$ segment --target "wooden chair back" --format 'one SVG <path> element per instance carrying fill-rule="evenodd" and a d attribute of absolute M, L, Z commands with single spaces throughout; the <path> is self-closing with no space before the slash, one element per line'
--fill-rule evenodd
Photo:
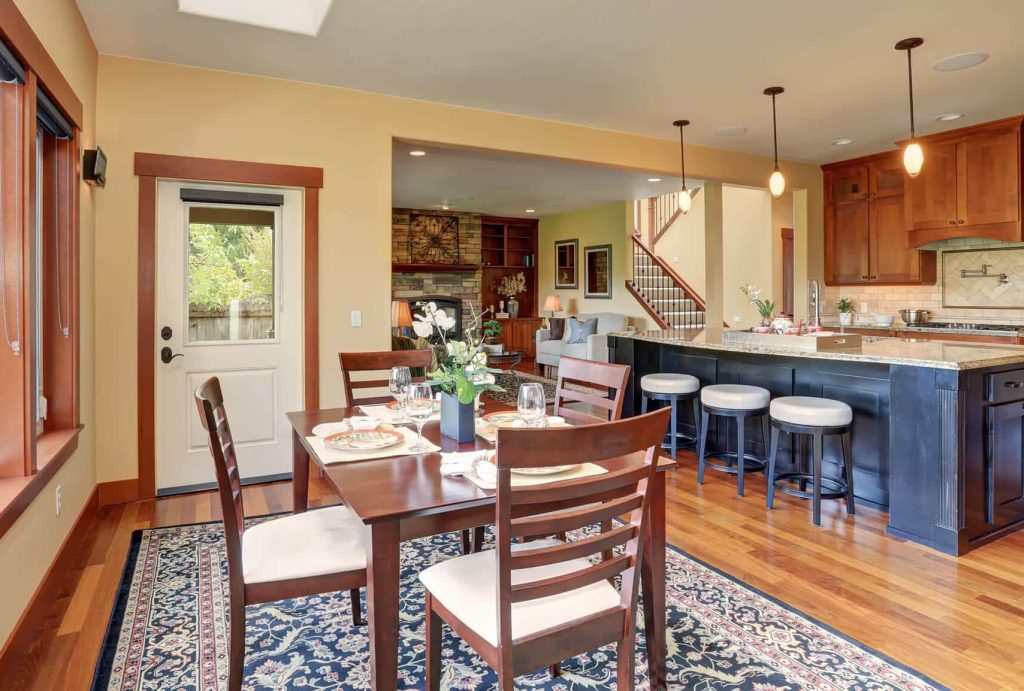
<path fill-rule="evenodd" d="M 598 362 L 569 357 L 563 357 L 559 359 L 558 376 L 554 405 L 554 415 L 586 424 L 597 422 L 617 421 L 621 419 L 627 381 L 631 370 L 630 365 Z M 584 403 L 603 410 L 603 416 L 601 416 L 567 407 L 564 405 L 571 402 Z M 566 385 L 574 385 L 578 387 L 604 387 L 610 390 L 607 397 L 570 388 Z"/>
<path fill-rule="evenodd" d="M 648 488 L 656 471 L 660 448 L 670 412 L 668 408 L 620 421 L 581 426 L 540 429 L 502 429 L 498 431 L 496 523 L 499 647 L 511 647 L 511 604 L 571 591 L 621 574 L 620 599 L 618 608 L 545 632 L 543 645 L 557 652 L 556 661 L 622 638 L 625 625 L 632 631 L 639 583 L 639 568 L 643 550 L 644 531 L 649 514 Z M 623 468 L 583 478 L 512 489 L 512 468 L 537 468 L 572 463 L 594 463 L 628 456 L 636 460 Z M 512 582 L 512 571 L 560 563 L 608 552 L 617 547 L 625 547 L 619 555 L 564 575 L 540 580 Z M 597 533 L 558 545 L 511 551 L 512 541 L 567 532 L 601 523 Z M 629 521 L 615 527 L 612 519 L 629 513 Z"/>
<path fill-rule="evenodd" d="M 351 374 L 355 372 L 386 372 L 390 375 L 390 368 L 398 366 L 407 366 L 411 369 L 420 368 L 425 371 L 430 369 L 432 354 L 430 350 L 406 350 L 398 351 L 361 352 L 338 353 L 343 377 L 345 395 L 348 406 L 386 403 L 394 399 L 389 395 L 367 395 L 357 398 L 353 390 L 389 388 L 388 378 L 381 379 L 353 380 Z M 413 377 L 413 381 L 424 381 L 424 376 Z"/>
<path fill-rule="evenodd" d="M 209 432 L 208 443 L 215 466 L 219 495 L 223 516 L 230 580 L 241 579 L 242 570 L 241 555 L 241 537 L 244 530 L 244 515 L 241 484 L 235 448 L 218 377 L 211 377 L 196 389 L 194 396 L 203 428 Z"/>

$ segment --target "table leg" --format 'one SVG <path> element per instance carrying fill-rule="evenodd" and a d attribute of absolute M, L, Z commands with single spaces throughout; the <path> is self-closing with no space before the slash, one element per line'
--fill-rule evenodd
<path fill-rule="evenodd" d="M 666 591 L 665 583 L 666 575 L 666 539 L 665 472 L 657 472 L 651 488 L 651 511 L 641 572 L 641 583 L 643 595 L 644 621 L 649 667 L 650 689 L 667 689 L 666 672 L 667 642 Z"/>
<path fill-rule="evenodd" d="M 293 432 L 293 513 L 301 513 L 306 511 L 308 507 L 308 492 L 310 459 L 297 432 Z"/>
<path fill-rule="evenodd" d="M 397 676 L 399 633 L 399 526 L 396 520 L 371 525 L 367 570 L 367 591 L 370 649 L 371 687 L 376 691 L 391 691 L 397 688 Z"/>

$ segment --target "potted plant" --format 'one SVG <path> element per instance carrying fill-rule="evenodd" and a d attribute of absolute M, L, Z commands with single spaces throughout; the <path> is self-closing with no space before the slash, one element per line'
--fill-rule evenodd
<path fill-rule="evenodd" d="M 498 321 L 493 319 L 483 322 L 484 349 L 487 353 L 494 354 L 502 354 L 504 346 L 499 339 L 503 332 L 502 324 Z"/>
<path fill-rule="evenodd" d="M 507 311 L 510 318 L 517 318 L 519 311 L 519 302 L 516 296 L 526 291 L 526 280 L 523 271 L 516 274 L 504 276 L 501 281 L 492 286 L 492 289 L 499 294 L 507 298 Z"/>
<path fill-rule="evenodd" d="M 752 284 L 748 284 L 740 287 L 741 292 L 747 297 L 748 301 L 756 307 L 761 318 L 761 324 L 753 329 L 758 333 L 768 333 L 773 329 L 772 316 L 775 306 L 774 302 L 760 299 L 761 290 Z"/>
<path fill-rule="evenodd" d="M 468 327 L 464 329 L 464 340 L 448 340 L 447 331 L 454 327 L 454 318 L 437 309 L 436 303 L 418 304 L 422 309 L 422 313 L 416 315 L 413 328 L 418 337 L 427 338 L 435 330 L 442 340 L 446 355 L 437 367 L 427 374 L 427 378 L 434 388 L 440 392 L 441 404 L 440 422 L 442 435 L 463 442 L 473 441 L 475 435 L 474 402 L 478 395 L 486 391 L 503 392 L 503 388 L 497 385 L 494 374 L 500 371 L 488 367 L 483 341 L 478 334 L 481 317 L 471 307 L 472 315 Z"/>
<path fill-rule="evenodd" d="M 837 302 L 837 306 L 839 313 L 839 320 L 840 326 L 850 326 L 853 320 L 854 308 L 853 299 L 846 297 L 842 297 Z"/>

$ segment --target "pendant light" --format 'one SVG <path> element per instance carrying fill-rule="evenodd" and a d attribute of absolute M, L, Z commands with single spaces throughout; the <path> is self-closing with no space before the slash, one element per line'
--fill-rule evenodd
<path fill-rule="evenodd" d="M 784 88 L 779 86 L 773 86 L 765 89 L 763 93 L 772 97 L 773 127 L 774 157 L 774 168 L 768 183 L 770 193 L 775 198 L 779 198 L 783 193 L 785 189 L 785 179 L 779 168 L 778 161 L 777 131 L 776 108 L 776 96 L 784 92 Z"/>
<path fill-rule="evenodd" d="M 680 140 L 681 175 L 682 183 L 681 189 L 678 195 L 678 206 L 681 213 L 685 215 L 690 209 L 692 205 L 692 198 L 686 185 L 684 147 L 683 138 L 683 128 L 691 123 L 689 120 L 681 119 L 673 122 L 673 125 L 679 128 Z"/>
<path fill-rule="evenodd" d="M 895 50 L 905 50 L 907 54 L 910 122 L 911 138 L 903 153 L 903 161 L 905 169 L 912 179 L 917 176 L 923 166 L 924 158 L 923 150 L 916 140 L 915 132 L 912 67 L 911 53 L 913 48 L 917 48 L 923 44 L 923 39 L 918 36 L 901 40 L 895 46 Z"/>

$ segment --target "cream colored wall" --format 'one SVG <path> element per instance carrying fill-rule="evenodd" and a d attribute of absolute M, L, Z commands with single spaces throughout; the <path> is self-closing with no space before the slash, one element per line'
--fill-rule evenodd
<path fill-rule="evenodd" d="M 614 312 L 629 315 L 631 324 L 639 329 L 648 328 L 652 323 L 644 310 L 625 288 L 624 284 L 631 264 L 632 202 L 611 203 L 582 211 L 544 216 L 539 223 L 538 278 L 539 307 L 543 307 L 545 296 L 558 295 L 561 299 L 564 314 L 574 315 L 601 312 Z M 612 244 L 612 299 L 584 299 L 584 247 Z M 575 290 L 554 290 L 555 273 L 554 241 L 578 239 L 579 288 Z"/>
<path fill-rule="evenodd" d="M 781 293 L 774 292 L 777 265 L 773 262 L 772 205 L 771 196 L 766 190 L 731 186 L 723 186 L 723 270 L 724 310 L 725 319 L 731 326 L 743 328 L 755 325 L 761 320 L 756 307 L 747 300 L 738 288 L 742 285 L 752 284 L 762 288 L 762 299 L 768 299 L 781 306 Z"/>
<path fill-rule="evenodd" d="M 136 420 L 137 183 L 132 173 L 132 156 L 139 151 L 324 167 L 325 177 L 320 210 L 320 370 L 322 404 L 332 406 L 343 399 L 335 354 L 340 349 L 386 348 L 389 334 L 391 145 L 393 137 L 562 158 L 623 167 L 642 173 L 671 174 L 678 164 L 678 148 L 675 142 L 509 115 L 346 90 L 101 55 L 98 81 L 99 121 L 98 137 L 109 157 L 108 186 L 97 197 L 97 284 L 97 396 L 104 402 L 97 423 L 98 476 L 101 481 L 137 477 L 137 440 L 123 432 L 125 423 Z M 700 179 L 721 179 L 740 184 L 763 184 L 772 169 L 768 158 L 698 147 L 687 147 L 687 172 Z M 807 187 L 818 234 L 822 218 L 821 173 L 818 166 L 784 163 L 783 168 L 792 187 Z M 350 309 L 362 309 L 364 327 L 350 328 L 347 316 Z"/>
<path fill-rule="evenodd" d="M 81 190 L 80 221 L 80 295 L 81 418 L 85 428 L 80 436 L 78 449 L 3 537 L 0 544 L 0 641 L 6 641 L 89 497 L 95 485 L 94 441 L 97 427 L 94 412 L 94 326 L 95 304 L 93 287 L 95 238 L 94 229 L 94 194 L 103 194 L 83 185 Z M 16 4 L 82 102 L 84 110 L 82 146 L 89 149 L 94 146 L 97 53 L 74 2 L 67 0 L 14 0 Z M 60 516 L 55 515 L 55 487 L 62 486 L 63 508 Z"/>
<path fill-rule="evenodd" d="M 702 189 L 693 197 L 691 209 L 684 215 L 677 217 L 670 228 L 656 244 L 656 252 L 663 260 L 667 261 L 692 288 L 703 298 L 706 294 L 705 251 L 705 208 L 706 192 Z"/>

